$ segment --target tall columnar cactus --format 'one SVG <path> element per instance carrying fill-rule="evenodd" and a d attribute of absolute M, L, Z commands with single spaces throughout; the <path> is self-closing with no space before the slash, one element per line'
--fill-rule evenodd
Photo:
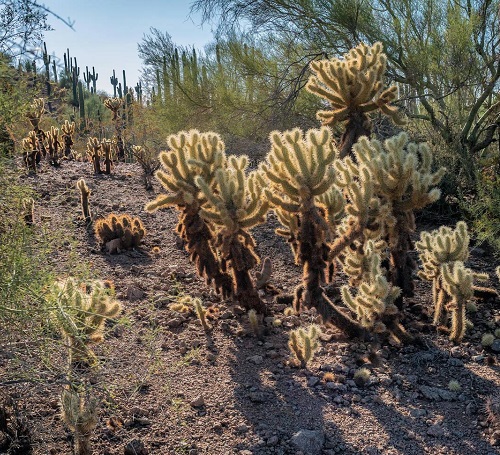
<path fill-rule="evenodd" d="M 353 261 L 354 268 L 344 267 L 344 271 L 348 274 L 351 272 L 357 283 L 357 292 L 354 296 L 347 285 L 342 286 L 341 291 L 343 300 L 347 307 L 351 309 L 364 328 L 375 334 L 389 335 L 398 342 L 405 342 L 410 341 L 411 337 L 399 323 L 399 311 L 395 302 L 401 291 L 398 287 L 392 286 L 385 277 L 384 270 L 380 267 L 381 259 L 376 243 L 372 240 L 368 240 L 364 246 L 362 261 Z"/>
<path fill-rule="evenodd" d="M 83 217 L 87 224 L 91 222 L 91 213 L 89 203 L 89 199 L 91 192 L 83 178 L 77 181 L 77 187 L 80 191 L 82 213 Z"/>
<path fill-rule="evenodd" d="M 85 102 L 83 89 L 83 85 L 81 81 L 79 81 L 78 84 L 78 103 L 79 107 L 80 123 L 80 128 L 81 130 L 85 129 L 86 124 L 85 115 Z"/>
<path fill-rule="evenodd" d="M 180 213 L 176 232 L 186 243 L 186 249 L 189 253 L 190 259 L 195 265 L 199 276 L 204 277 L 207 283 L 213 285 L 214 289 L 224 297 L 229 297 L 232 293 L 232 282 L 230 276 L 223 271 L 218 259 L 212 248 L 213 237 L 208 223 L 201 217 L 200 210 L 206 199 L 196 184 L 195 179 L 200 175 L 211 188 L 215 183 L 215 174 L 217 170 L 225 165 L 225 146 L 219 135 L 211 132 L 201 133 L 195 129 L 188 132 L 182 132 L 168 137 L 169 151 L 160 153 L 160 161 L 163 169 L 156 172 L 156 177 L 169 194 L 160 194 L 155 200 L 146 205 L 146 210 L 150 212 L 167 207 L 175 206 Z"/>
<path fill-rule="evenodd" d="M 368 113 L 379 110 L 398 124 L 404 123 L 397 108 L 389 104 L 397 97 L 397 86 L 384 88 L 384 76 L 387 58 L 383 52 L 383 45 L 378 42 L 370 47 L 362 43 L 345 55 L 344 59 L 319 60 L 311 63 L 311 70 L 313 74 L 306 86 L 307 90 L 326 100 L 330 104 L 331 110 L 319 110 L 317 116 L 324 125 L 334 126 L 341 122 L 346 122 L 345 129 L 339 146 L 341 159 L 350 154 L 353 146 L 361 136 L 369 136 L 371 132 L 371 125 Z"/>
<path fill-rule="evenodd" d="M 101 144 L 96 137 L 89 137 L 87 144 L 87 154 L 91 160 L 93 165 L 94 174 L 100 174 L 102 173 L 101 169 L 100 164 L 101 155 L 100 154 Z"/>
<path fill-rule="evenodd" d="M 96 93 L 96 83 L 98 79 L 98 73 L 95 72 L 95 68 L 93 66 L 92 68 L 92 72 L 91 74 L 89 70 L 87 65 L 86 70 L 84 74 L 84 81 L 86 82 L 87 90 L 91 91 L 90 85 L 92 82 L 92 93 Z"/>
<path fill-rule="evenodd" d="M 115 132 L 117 148 L 117 155 L 118 159 L 125 159 L 125 152 L 122 132 L 123 130 L 123 123 L 121 115 L 121 111 L 123 106 L 123 100 L 116 98 L 109 98 L 104 100 L 105 107 L 112 111 L 113 115 L 112 119 L 114 123 L 115 127 Z"/>
<path fill-rule="evenodd" d="M 90 369 L 94 369 L 98 363 L 97 358 L 92 349 L 92 345 L 104 341 L 104 327 L 106 320 L 114 318 L 120 314 L 122 307 L 120 303 L 114 299 L 112 293 L 102 282 L 96 281 L 89 283 L 78 283 L 70 278 L 56 282 L 51 291 L 51 299 L 55 305 L 54 320 L 61 330 L 68 352 L 68 379 L 71 384 L 64 389 L 61 399 L 63 420 L 74 433 L 75 448 L 75 455 L 90 455 L 92 451 L 90 442 L 92 431 L 97 423 L 97 400 L 92 394 L 92 390 L 86 377 Z"/>
<path fill-rule="evenodd" d="M 215 235 L 215 240 L 214 244 L 220 254 L 222 270 L 230 269 L 233 280 L 233 292 L 235 299 L 248 309 L 253 309 L 260 313 L 267 313 L 268 309 L 262 301 L 249 273 L 260 261 L 254 251 L 255 243 L 248 230 L 264 222 L 268 209 L 268 203 L 263 196 L 263 180 L 258 172 L 245 173 L 248 163 L 248 156 L 229 156 L 227 167 L 216 169 L 213 185 L 202 176 L 196 176 L 195 182 L 207 200 L 201 209 L 201 216 L 206 220 L 212 223 Z"/>
<path fill-rule="evenodd" d="M 110 82 L 112 86 L 113 84 L 113 91 L 114 89 L 113 97 L 116 98 L 117 96 L 117 90 L 118 80 L 115 74 L 115 70 L 113 70 L 113 74 L 114 75 L 110 76 Z"/>
<path fill-rule="evenodd" d="M 331 248 L 328 240 L 332 233 L 327 219 L 333 221 L 344 208 L 343 200 L 338 193 L 332 193 L 332 188 L 335 181 L 335 170 L 332 165 L 336 157 L 336 151 L 332 143 L 330 129 L 325 127 L 318 130 L 309 130 L 305 138 L 301 130 L 296 129 L 282 133 L 274 132 L 270 136 L 272 147 L 266 162 L 261 167 L 268 181 L 265 195 L 272 205 L 280 221 L 287 228 L 276 232 L 287 237 L 294 251 L 296 263 L 303 267 L 303 282 L 295 289 L 294 306 L 297 312 L 303 307 L 315 307 L 325 322 L 332 322 L 351 336 L 361 335 L 363 331 L 362 327 L 341 309 L 336 306 L 325 294 L 322 286 L 326 281 L 326 270 L 331 261 Z M 349 241 L 343 241 L 347 245 L 356 237 L 349 231 Z M 352 227 L 357 233 L 362 232 L 360 227 Z M 335 250 L 341 251 L 341 247 L 336 245 Z"/>
<path fill-rule="evenodd" d="M 52 87 L 50 79 L 50 68 L 51 56 L 48 54 L 46 44 L 44 41 L 43 46 L 43 50 L 42 55 L 45 68 L 46 84 L 46 88 L 48 101 L 47 103 L 49 112 L 53 112 L 52 111 L 51 101 Z"/>
<path fill-rule="evenodd" d="M 75 123 L 73 122 L 70 123 L 67 119 L 61 127 L 62 137 L 64 147 L 63 153 L 66 158 L 67 157 L 71 156 L 72 152 L 73 140 L 73 136 L 75 129 Z"/>
<path fill-rule="evenodd" d="M 465 262 L 469 255 L 469 242 L 470 238 L 467 230 L 467 226 L 465 222 L 461 221 L 457 223 L 455 230 L 445 226 L 431 232 L 421 232 L 420 241 L 416 243 L 416 249 L 420 252 L 419 256 L 423 266 L 423 270 L 419 271 L 419 276 L 424 279 L 432 281 L 433 298 L 434 308 L 434 325 L 443 326 L 447 319 L 445 304 L 445 297 L 446 298 L 442 274 L 442 270 L 444 265 L 456 262 Z"/>
<path fill-rule="evenodd" d="M 415 229 L 415 211 L 419 210 L 437 200 L 440 196 L 440 190 L 435 187 L 440 181 L 445 172 L 445 168 L 441 168 L 435 172 L 432 171 L 432 156 L 430 150 L 426 144 L 409 143 L 407 133 L 402 133 L 385 141 L 384 146 L 377 140 L 368 140 L 365 136 L 353 147 L 356 159 L 370 170 L 375 187 L 374 192 L 384 203 L 390 207 L 390 212 L 382 222 L 385 226 L 387 243 L 390 249 L 390 270 L 391 282 L 402 289 L 402 296 L 412 296 L 414 288 L 412 275 L 417 266 L 408 254 L 414 249 L 411 235 Z M 397 303 L 401 307 L 403 299 L 400 298 Z"/>

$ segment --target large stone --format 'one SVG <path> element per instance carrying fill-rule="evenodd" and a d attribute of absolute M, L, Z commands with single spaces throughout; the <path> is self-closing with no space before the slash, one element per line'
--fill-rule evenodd
<path fill-rule="evenodd" d="M 325 437 L 324 433 L 320 430 L 310 430 L 302 429 L 295 433 L 292 437 L 290 441 L 292 445 L 298 450 L 304 453 L 304 455 L 320 455 L 322 451 L 323 446 L 325 442 Z"/>

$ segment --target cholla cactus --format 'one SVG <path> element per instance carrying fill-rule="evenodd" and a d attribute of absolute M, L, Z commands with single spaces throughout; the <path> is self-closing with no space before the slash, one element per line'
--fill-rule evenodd
<path fill-rule="evenodd" d="M 119 98 L 108 98 L 103 101 L 105 102 L 104 103 L 105 107 L 112 111 L 113 115 L 112 120 L 115 121 L 118 119 L 118 112 L 123 105 L 123 101 Z"/>
<path fill-rule="evenodd" d="M 104 100 L 105 107 L 111 110 L 113 114 L 112 119 L 115 125 L 116 145 L 117 149 L 117 153 L 118 159 L 123 159 L 125 156 L 125 151 L 123 139 L 122 134 L 123 126 L 123 122 L 121 116 L 119 112 L 123 105 L 123 100 L 119 98 L 109 98 Z"/>
<path fill-rule="evenodd" d="M 121 215 L 111 214 L 104 218 L 100 219 L 95 222 L 95 232 L 96 238 L 100 241 L 101 245 L 106 247 L 109 253 L 118 252 L 139 246 L 146 232 L 141 220 L 138 218 L 134 218 L 127 214 Z"/>
<path fill-rule="evenodd" d="M 195 181 L 207 201 L 201 208 L 201 216 L 213 225 L 215 236 L 214 244 L 220 255 L 222 270 L 229 269 L 232 275 L 233 283 L 233 293 L 236 299 L 247 309 L 254 309 L 260 313 L 267 313 L 267 309 L 261 300 L 250 276 L 250 270 L 260 261 L 254 251 L 255 244 L 251 235 L 248 231 L 255 226 L 264 222 L 268 209 L 268 202 L 263 197 L 263 180 L 258 172 L 245 173 L 248 163 L 248 156 L 230 156 L 227 167 L 216 169 L 213 185 L 202 176 L 197 176 Z"/>
<path fill-rule="evenodd" d="M 340 122 L 346 121 L 345 131 L 342 137 L 339 149 L 341 159 L 350 154 L 352 147 L 362 135 L 369 136 L 371 132 L 371 127 L 368 113 L 379 110 L 398 124 L 404 123 L 398 109 L 390 104 L 397 96 L 397 86 L 384 88 L 383 78 L 386 68 L 387 59 L 381 43 L 377 42 L 370 47 L 362 43 L 345 55 L 344 59 L 336 59 L 315 61 L 310 64 L 313 75 L 306 86 L 307 90 L 325 99 L 331 106 L 331 110 L 324 110 L 318 111 L 317 116 L 324 125 L 334 126 Z"/>
<path fill-rule="evenodd" d="M 102 140 L 100 146 L 101 144 L 101 149 L 103 153 L 104 157 L 105 170 L 104 173 L 109 175 L 110 174 L 111 174 L 112 161 L 111 156 L 111 148 L 112 142 L 108 140 Z"/>
<path fill-rule="evenodd" d="M 90 223 L 91 219 L 91 213 L 89 205 L 89 197 L 91 192 L 86 183 L 84 179 L 79 179 L 77 182 L 77 187 L 80 191 L 81 195 L 81 204 L 83 217 L 86 223 Z"/>
<path fill-rule="evenodd" d="M 353 261 L 352 265 L 348 259 L 347 263 L 352 267 L 343 267 L 346 273 L 352 272 L 358 284 L 358 289 L 355 297 L 349 290 L 349 286 L 342 286 L 341 291 L 343 300 L 347 307 L 353 311 L 363 327 L 375 334 L 388 334 L 399 342 L 405 342 L 411 340 L 410 336 L 399 323 L 399 311 L 394 303 L 401 292 L 399 288 L 390 285 L 385 276 L 380 264 L 380 255 L 374 241 L 370 240 L 366 242 L 361 262 Z"/>
<path fill-rule="evenodd" d="M 97 281 L 89 283 L 78 283 L 72 278 L 55 282 L 51 294 L 56 307 L 54 318 L 63 334 L 68 351 L 68 357 L 69 363 L 68 374 L 71 385 L 64 389 L 61 399 L 63 420 L 74 433 L 75 447 L 75 455 L 88 455 L 92 453 L 90 442 L 91 433 L 97 423 L 97 401 L 90 393 L 90 389 L 82 379 L 81 375 L 97 365 L 97 357 L 90 346 L 103 341 L 104 324 L 107 319 L 114 318 L 120 314 L 122 307 L 120 303 L 113 299 L 111 290 L 107 288 L 103 282 Z"/>
<path fill-rule="evenodd" d="M 37 169 L 37 158 L 39 155 L 38 139 L 35 132 L 31 131 L 26 138 L 22 139 L 22 147 L 24 151 L 23 158 L 25 164 L 30 172 L 36 173 Z"/>
<path fill-rule="evenodd" d="M 419 271 L 419 277 L 433 282 L 433 286 L 434 320 L 434 324 L 440 326 L 446 322 L 445 303 L 445 292 L 443 288 L 442 275 L 442 269 L 443 265 L 457 261 L 465 262 L 469 255 L 469 235 L 467 231 L 467 226 L 465 222 L 461 221 L 457 223 L 455 230 L 445 226 L 443 226 L 433 232 L 421 232 L 420 241 L 416 243 L 416 249 L 420 252 L 419 256 L 423 266 L 423 270 Z"/>
<path fill-rule="evenodd" d="M 473 284 L 474 278 L 482 280 L 488 279 L 487 274 L 477 274 L 472 272 L 472 270 L 465 268 L 463 263 L 459 261 L 444 264 L 442 268 L 442 285 L 443 289 L 446 294 L 446 301 L 444 304 L 447 311 L 451 313 L 451 321 L 450 340 L 457 342 L 461 342 L 466 330 L 466 307 L 467 303 L 473 296 L 474 285 Z"/>
<path fill-rule="evenodd" d="M 73 136 L 75 129 L 75 122 L 68 123 L 70 122 L 66 119 L 65 122 L 61 127 L 62 136 L 62 140 L 64 145 L 63 153 L 65 157 L 70 157 L 72 153 L 73 140 Z"/>
<path fill-rule="evenodd" d="M 499 280 L 500 280 L 500 268 L 499 266 L 496 270 L 496 274 Z"/>
<path fill-rule="evenodd" d="M 434 323 L 444 329 L 448 313 L 451 313 L 451 322 L 450 339 L 458 343 L 463 338 L 466 328 L 466 304 L 473 296 L 475 287 L 473 279 L 484 280 L 488 278 L 486 274 L 478 274 L 465 267 L 464 263 L 469 255 L 469 237 L 466 223 L 462 221 L 457 223 L 455 230 L 444 226 L 432 232 L 422 232 L 420 241 L 416 243 L 416 247 L 420 254 L 420 258 L 423 264 L 423 270 L 419 272 L 419 276 L 433 282 Z"/>
<path fill-rule="evenodd" d="M 74 451 L 75 455 L 92 455 L 91 441 L 90 443 L 92 432 L 96 427 L 98 420 L 98 401 L 88 393 L 83 394 L 71 388 L 68 388 L 63 391 L 61 398 L 62 419 L 65 423 L 74 433 Z"/>
<path fill-rule="evenodd" d="M 319 346 L 318 338 L 319 336 L 319 330 L 316 325 L 311 325 L 307 331 L 301 328 L 290 332 L 289 347 L 296 359 L 300 364 L 300 368 L 305 368 L 307 364 L 314 356 L 315 352 Z"/>
<path fill-rule="evenodd" d="M 46 138 L 48 146 L 47 150 L 49 157 L 49 163 L 54 166 L 59 166 L 59 149 L 61 145 L 59 134 L 59 129 L 52 126 L 50 131 L 46 132 Z"/>
<path fill-rule="evenodd" d="M 103 341 L 104 324 L 107 319 L 115 318 L 121 311 L 122 307 L 118 301 L 114 300 L 110 289 L 106 287 L 104 283 L 99 281 L 79 285 L 73 278 L 57 281 L 52 289 L 52 297 L 56 307 L 55 318 L 66 341 L 68 348 L 70 371 L 76 371 L 95 366 L 97 363 L 97 359 L 90 345 Z"/>
<path fill-rule="evenodd" d="M 358 163 L 368 168 L 370 172 L 374 186 L 374 194 L 380 198 L 382 204 L 390 208 L 390 212 L 380 218 L 379 222 L 384 228 L 390 252 L 390 274 L 392 283 L 402 289 L 402 296 L 412 296 L 414 288 L 412 274 L 417 266 L 408 254 L 414 248 L 410 236 L 415 229 L 415 219 L 414 212 L 437 200 L 440 196 L 440 190 L 435 187 L 444 175 L 445 169 L 441 168 L 435 172 L 431 171 L 432 163 L 432 155 L 426 144 L 409 143 L 407 133 L 402 133 L 385 141 L 384 146 L 377 140 L 369 140 L 365 137 L 361 138 L 353 148 Z M 399 299 L 398 306 L 403 304 Z"/>
<path fill-rule="evenodd" d="M 200 215 L 200 210 L 206 199 L 194 180 L 200 176 L 209 187 L 214 186 L 216 170 L 225 165 L 226 158 L 224 153 L 225 145 L 218 134 L 210 132 L 201 134 L 197 129 L 169 136 L 168 141 L 171 151 L 160 153 L 160 159 L 163 169 L 156 172 L 156 177 L 169 194 L 160 194 L 155 200 L 147 204 L 145 209 L 150 212 L 175 205 L 180 213 L 176 232 L 186 243 L 186 248 L 190 255 L 190 259 L 195 265 L 199 276 L 204 277 L 208 285 L 212 284 L 216 291 L 225 297 L 229 297 L 232 293 L 232 282 L 230 276 L 222 270 L 221 265 L 211 246 L 212 240 L 212 233 L 207 222 Z"/>
<path fill-rule="evenodd" d="M 344 208 L 344 202 L 339 190 L 334 189 L 335 173 L 333 166 L 336 151 L 332 143 L 330 129 L 324 127 L 318 130 L 309 130 L 304 138 L 302 130 L 296 129 L 282 133 L 274 132 L 270 136 L 272 147 L 265 164 L 261 167 L 268 181 L 265 193 L 284 228 L 276 232 L 288 238 L 294 252 L 296 263 L 303 266 L 303 282 L 295 289 L 294 307 L 297 312 L 303 307 L 315 307 L 325 322 L 332 322 L 352 336 L 361 335 L 362 328 L 324 295 L 322 285 L 326 280 L 326 271 L 332 259 L 330 245 L 328 241 Z M 345 239 L 344 246 L 349 244 L 363 229 L 356 225 Z M 343 246 L 336 244 L 335 251 L 341 251 Z"/>
<path fill-rule="evenodd" d="M 101 144 L 97 137 L 89 137 L 87 144 L 87 154 L 91 160 L 93 165 L 94 174 L 101 174 L 102 172 L 100 167 L 100 163 L 101 155 L 100 156 Z"/>
<path fill-rule="evenodd" d="M 153 189 L 151 178 L 160 167 L 160 162 L 157 157 L 157 153 L 152 150 L 146 146 L 141 146 L 133 145 L 132 148 L 133 154 L 136 159 L 141 166 L 143 170 L 144 174 L 143 173 L 145 186 L 148 191 Z"/>
<path fill-rule="evenodd" d="M 40 127 L 40 123 L 42 118 L 45 111 L 44 104 L 45 106 L 45 100 L 42 98 L 36 98 L 30 106 L 30 108 L 26 115 L 33 128 L 33 132 L 34 132 L 38 140 L 37 146 L 39 154 L 36 159 L 37 164 L 41 161 L 41 156 L 46 157 L 46 150 L 44 145 L 44 141 L 46 137 L 44 131 Z"/>

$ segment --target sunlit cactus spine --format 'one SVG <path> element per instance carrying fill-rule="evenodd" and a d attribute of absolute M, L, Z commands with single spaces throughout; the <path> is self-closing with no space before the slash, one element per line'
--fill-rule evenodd
<path fill-rule="evenodd" d="M 409 254 L 414 248 L 411 236 L 415 229 L 415 212 L 436 201 L 440 196 L 440 191 L 436 186 L 441 180 L 445 172 L 445 168 L 441 168 L 436 171 L 432 170 L 433 159 L 429 147 L 425 144 L 409 143 L 407 133 L 402 133 L 385 141 L 383 145 L 378 141 L 362 137 L 353 148 L 357 162 L 365 166 L 369 169 L 374 185 L 374 193 L 391 211 L 378 221 L 383 225 L 390 253 L 390 268 L 389 272 L 392 284 L 401 288 L 402 294 L 397 303 L 398 307 L 402 308 L 402 297 L 412 296 L 414 291 L 413 274 L 416 269 L 416 265 Z"/>
<path fill-rule="evenodd" d="M 161 194 L 153 201 L 147 204 L 145 208 L 150 212 L 173 206 L 177 208 L 179 215 L 176 231 L 180 238 L 186 242 L 186 249 L 189 253 L 191 262 L 195 264 L 198 275 L 206 280 L 207 284 L 212 284 L 217 293 L 225 297 L 232 296 L 233 289 L 231 277 L 223 270 L 218 258 L 212 247 L 213 237 L 209 224 L 201 217 L 201 207 L 207 200 L 197 185 L 195 179 L 200 176 L 211 188 L 215 183 L 215 175 L 217 170 L 225 165 L 226 160 L 225 151 L 225 146 L 219 135 L 213 132 L 201 133 L 195 129 L 188 132 L 182 132 L 168 137 L 169 151 L 161 152 L 160 161 L 162 168 L 154 174 L 168 194 Z"/>
<path fill-rule="evenodd" d="M 339 147 L 341 159 L 350 154 L 353 146 L 361 136 L 369 136 L 371 132 L 371 125 L 368 113 L 375 111 L 379 111 L 388 116 L 397 124 L 405 123 L 398 109 L 390 104 L 397 98 L 397 86 L 384 88 L 384 74 L 386 70 L 387 57 L 383 52 L 383 45 L 378 41 L 371 47 L 362 43 L 348 52 L 343 59 L 334 58 L 327 60 L 313 61 L 310 66 L 312 74 L 306 86 L 308 91 L 326 100 L 330 105 L 331 109 L 318 111 L 317 117 L 325 125 L 333 127 L 341 122 L 345 122 L 345 128 Z"/>
<path fill-rule="evenodd" d="M 248 165 L 248 157 L 243 155 L 239 157 L 229 156 L 227 166 L 216 170 L 213 185 L 202 176 L 196 176 L 195 182 L 202 192 L 207 201 L 201 208 L 201 216 L 212 224 L 215 236 L 214 244 L 220 255 L 221 259 L 222 270 L 231 272 L 233 280 L 233 293 L 236 300 L 247 309 L 253 309 L 260 313 L 268 313 L 268 309 L 261 299 L 249 272 L 259 263 L 259 259 L 254 250 L 255 246 L 254 240 L 250 233 L 250 229 L 264 222 L 268 211 L 268 203 L 263 196 L 263 180 L 257 171 L 246 174 L 246 169 Z"/>

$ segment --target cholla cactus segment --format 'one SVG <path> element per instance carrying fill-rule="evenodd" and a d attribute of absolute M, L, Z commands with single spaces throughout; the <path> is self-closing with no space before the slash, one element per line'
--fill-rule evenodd
<path fill-rule="evenodd" d="M 207 200 L 207 204 L 201 210 L 202 216 L 220 228 L 224 228 L 230 234 L 235 234 L 242 230 L 249 229 L 265 221 L 265 216 L 268 210 L 268 203 L 263 197 L 263 180 L 259 173 L 255 171 L 247 175 L 245 171 L 248 164 L 248 157 L 244 155 L 239 157 L 233 156 L 229 157 L 227 167 L 218 169 L 215 174 L 214 187 L 210 187 L 209 183 L 201 176 L 196 178 L 196 183 Z"/>
<path fill-rule="evenodd" d="M 46 132 L 46 137 L 48 148 L 47 146 L 47 151 L 49 155 L 49 161 L 51 165 L 58 166 L 59 164 L 59 149 L 61 145 L 59 133 L 59 129 L 52 126 L 50 131 Z"/>
<path fill-rule="evenodd" d="M 109 98 L 104 100 L 104 103 L 105 107 L 112 111 L 113 115 L 112 121 L 113 119 L 113 121 L 117 120 L 118 116 L 118 112 L 119 110 L 123 105 L 123 100 L 119 98 Z"/>
<path fill-rule="evenodd" d="M 101 151 L 101 144 L 97 137 L 89 137 L 87 144 L 87 154 L 92 162 L 95 174 L 101 174 L 100 162 L 101 158 L 100 149 Z"/>
<path fill-rule="evenodd" d="M 360 241 L 356 241 L 349 247 L 344 249 L 343 255 L 340 259 L 342 264 L 344 273 L 348 275 L 349 279 L 349 283 L 352 287 L 357 286 L 364 281 L 368 281 L 373 273 L 373 262 L 375 255 L 382 259 L 385 255 L 385 252 L 387 245 L 385 241 L 380 238 L 376 240 L 368 240 L 362 244 Z"/>
<path fill-rule="evenodd" d="M 289 347 L 296 359 L 300 364 L 301 368 L 305 368 L 308 362 L 313 359 L 315 353 L 319 346 L 318 338 L 320 333 L 318 327 L 312 324 L 307 331 L 301 328 L 290 332 Z"/>
<path fill-rule="evenodd" d="M 56 307 L 55 318 L 64 336 L 67 340 L 69 348 L 70 369 L 79 366 L 94 366 L 97 360 L 90 346 L 91 344 L 103 341 L 104 324 L 107 319 L 114 318 L 120 314 L 122 307 L 120 303 L 114 299 L 111 290 L 102 282 L 96 281 L 86 284 L 79 284 L 76 280 L 70 278 L 54 283 L 51 294 Z"/>
<path fill-rule="evenodd" d="M 225 147 L 223 142 L 218 134 L 211 132 L 201 133 L 195 129 L 188 132 L 181 132 L 176 135 L 169 136 L 168 141 L 171 151 L 160 153 L 160 162 L 164 169 L 156 172 L 156 177 L 169 194 L 159 195 L 157 199 L 146 205 L 146 210 L 151 211 L 175 205 L 182 206 L 203 202 L 199 189 L 194 181 L 198 177 L 202 177 L 209 187 L 212 187 L 216 171 L 224 166 L 226 158 L 224 153 Z"/>
<path fill-rule="evenodd" d="M 121 215 L 111 214 L 105 218 L 97 220 L 95 224 L 95 234 L 102 246 L 106 246 L 109 252 L 110 247 L 118 252 L 139 246 L 146 232 L 141 220 L 137 217 L 132 217 L 126 214 Z M 111 246 L 109 242 L 116 242 Z"/>
<path fill-rule="evenodd" d="M 26 114 L 35 131 L 38 131 L 40 121 L 42 117 L 45 112 L 45 100 L 42 98 L 34 99 L 30 106 L 30 108 Z"/>
<path fill-rule="evenodd" d="M 359 282 L 357 293 L 353 295 L 350 291 L 348 286 L 342 286 L 341 292 L 344 303 L 352 310 L 363 327 L 376 334 L 387 333 L 399 341 L 406 341 L 411 338 L 398 323 L 399 312 L 394 303 L 402 291 L 397 287 L 391 286 L 380 266 L 380 257 L 375 242 L 367 241 L 363 253 L 363 262 L 351 268 L 347 267 L 343 270 L 352 271 Z"/>
<path fill-rule="evenodd" d="M 379 109 L 396 123 L 400 124 L 404 123 L 397 108 L 389 104 L 397 97 L 397 86 L 385 88 L 383 79 L 386 68 L 387 57 L 383 52 L 383 46 L 379 41 L 370 47 L 362 43 L 354 48 L 341 59 L 334 58 L 329 60 L 313 61 L 310 66 L 313 74 L 306 86 L 307 90 L 323 98 L 330 103 L 332 109 L 317 112 L 317 117 L 326 125 L 332 126 L 339 122 L 346 120 L 352 112 L 357 111 L 365 113 Z"/>
<path fill-rule="evenodd" d="M 336 152 L 331 140 L 331 131 L 325 127 L 318 130 L 309 130 L 304 137 L 302 130 L 296 129 L 282 133 L 275 131 L 270 134 L 271 146 L 271 151 L 268 155 L 266 163 L 261 166 L 272 188 L 265 192 L 272 204 L 287 211 L 299 211 L 299 206 L 302 200 L 311 197 L 318 197 L 329 191 L 335 180 L 334 170 L 331 166 L 335 159 Z"/>
<path fill-rule="evenodd" d="M 469 256 L 469 244 L 470 238 L 468 232 L 466 223 L 460 220 L 454 229 L 444 226 L 431 232 L 421 232 L 420 241 L 416 242 L 415 247 L 419 252 L 419 256 L 423 266 L 423 270 L 419 272 L 419 276 L 427 280 L 432 280 L 438 278 L 441 273 L 441 269 L 444 264 L 458 261 L 465 262 Z"/>

